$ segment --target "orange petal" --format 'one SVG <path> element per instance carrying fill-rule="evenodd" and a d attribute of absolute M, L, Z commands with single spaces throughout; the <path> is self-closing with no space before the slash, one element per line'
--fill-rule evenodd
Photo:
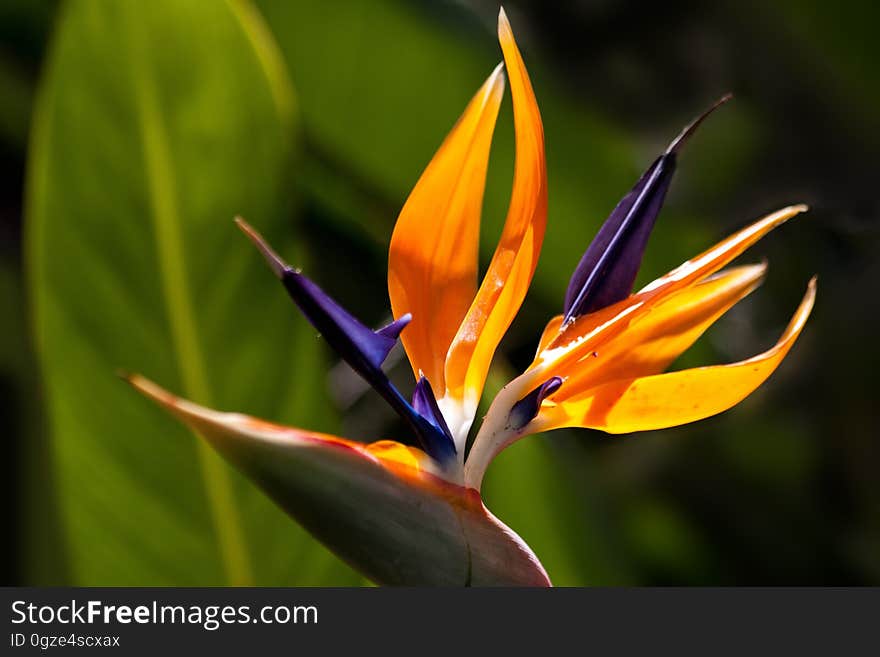
<path fill-rule="evenodd" d="M 552 341 L 547 334 L 553 321 L 548 326 L 542 339 L 546 346 L 528 369 L 541 368 L 540 376 L 556 374 L 555 370 L 565 368 L 596 350 L 629 327 L 631 323 L 676 292 L 686 288 L 714 273 L 730 262 L 774 228 L 796 215 L 807 210 L 806 205 L 797 205 L 781 209 L 740 230 L 701 254 L 654 281 L 638 292 L 626 299 L 594 313 L 582 316 L 567 326 L 559 325 L 561 329 Z"/>
<path fill-rule="evenodd" d="M 360 446 L 368 453 L 382 462 L 388 467 L 392 467 L 394 463 L 417 471 L 429 469 L 430 462 L 427 458 L 427 454 L 420 449 L 402 444 L 391 440 L 382 440 Z"/>
<path fill-rule="evenodd" d="M 662 372 L 682 353 L 689 347 L 725 312 L 759 285 L 766 271 L 766 264 L 732 268 L 673 294 L 630 323 L 626 331 L 604 343 L 598 351 L 593 351 L 568 367 L 557 371 L 556 375 L 566 378 L 564 386 L 554 398 L 557 402 L 579 394 L 607 381 L 646 376 Z"/>
<path fill-rule="evenodd" d="M 398 218 L 391 240 L 389 256 L 389 291 L 394 318 L 411 312 L 413 319 L 401 336 L 416 377 L 422 371 L 436 390 L 445 388 L 443 369 L 447 352 L 476 292 L 480 216 L 491 141 L 504 87 L 504 76 L 500 63 L 472 100 L 429 164 L 412 191 Z"/>
<path fill-rule="evenodd" d="M 530 81 L 503 9 L 499 16 L 498 33 L 510 82 L 513 101 L 516 142 L 516 157 L 512 194 L 508 213 L 499 243 L 477 295 L 451 345 L 445 368 L 447 395 L 457 400 L 466 399 L 472 401 L 479 398 L 495 350 L 518 310 L 529 286 L 536 266 L 545 230 L 547 205 L 547 193 L 543 127 Z"/>
<path fill-rule="evenodd" d="M 564 320 L 564 315 L 560 314 L 553 317 L 546 325 L 539 340 L 539 344 L 536 352 L 536 356 L 541 353 L 550 346 L 550 345 L 557 337 L 562 327 Z"/>
<path fill-rule="evenodd" d="M 583 427 L 600 429 L 610 433 L 623 433 L 672 427 L 709 417 L 734 406 L 761 385 L 777 367 L 794 343 L 810 314 L 815 298 L 816 286 L 813 278 L 804 298 L 781 338 L 773 348 L 748 360 L 726 365 L 698 368 L 644 377 L 623 379 L 603 384 L 561 403 L 545 403 L 532 427 L 535 432 L 562 427 Z"/>
<path fill-rule="evenodd" d="M 728 237 L 693 259 L 687 261 L 675 269 L 641 289 L 635 296 L 653 298 L 659 295 L 664 295 L 687 286 L 719 270 L 772 230 L 798 214 L 807 211 L 808 206 L 801 204 L 787 207 L 770 214 Z"/>

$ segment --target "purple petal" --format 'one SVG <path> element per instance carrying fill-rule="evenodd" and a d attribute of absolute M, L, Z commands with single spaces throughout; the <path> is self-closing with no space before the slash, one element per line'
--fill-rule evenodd
<path fill-rule="evenodd" d="M 572 276 L 567 289 L 564 306 L 565 322 L 569 322 L 577 317 L 600 309 L 627 297 L 630 293 L 651 231 L 658 215 L 675 168 L 675 154 L 663 155 L 654 162 L 633 189 L 620 202 L 603 225 L 585 253 Z"/>
<path fill-rule="evenodd" d="M 407 315 L 378 331 L 374 331 L 363 324 L 344 309 L 328 295 L 316 284 L 298 271 L 288 268 L 284 273 L 281 280 L 290 295 L 303 313 L 331 345 L 359 373 L 366 369 L 379 369 L 397 341 L 397 336 L 411 318 Z"/>
<path fill-rule="evenodd" d="M 608 306 L 629 296 L 640 266 L 648 239 L 661 209 L 675 170 L 678 151 L 708 115 L 732 97 L 728 93 L 685 128 L 661 156 L 656 159 L 631 190 L 618 204 L 604 223 L 577 266 L 571 278 L 565 295 L 564 312 L 566 323 L 580 316 Z"/>
<path fill-rule="evenodd" d="M 538 413 L 542 402 L 560 388 L 563 382 L 561 377 L 555 376 L 550 378 L 519 401 L 515 403 L 511 409 L 509 416 L 509 420 L 511 428 L 516 429 L 521 429 L 527 425 Z"/>
<path fill-rule="evenodd" d="M 241 219 L 236 219 L 238 225 L 256 245 L 303 314 L 342 358 L 381 395 L 410 427 L 424 451 L 441 462 L 456 454 L 452 438 L 430 418 L 423 417 L 401 394 L 382 371 L 381 366 L 390 351 L 396 343 L 399 334 L 412 318 L 407 314 L 378 331 L 373 331 L 350 314 L 311 280 L 285 263 L 268 245 L 256 231 Z"/>
<path fill-rule="evenodd" d="M 386 326 L 375 331 L 376 334 L 389 337 L 396 343 L 399 336 L 402 331 L 412 320 L 412 316 L 410 313 L 406 313 L 398 319 L 393 321 Z"/>
<path fill-rule="evenodd" d="M 444 417 L 438 406 L 434 392 L 427 378 L 422 375 L 414 388 L 412 404 L 417 413 L 429 421 L 452 440 L 452 436 Z"/>

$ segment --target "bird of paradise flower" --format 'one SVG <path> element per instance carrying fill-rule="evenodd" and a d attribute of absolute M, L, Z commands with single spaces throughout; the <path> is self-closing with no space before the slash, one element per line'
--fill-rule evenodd
<path fill-rule="evenodd" d="M 742 362 L 664 373 L 665 369 L 728 309 L 758 286 L 767 268 L 762 264 L 721 269 L 766 233 L 807 208 L 795 205 L 768 215 L 632 294 L 631 290 L 652 229 L 673 175 L 679 150 L 701 121 L 727 97 L 687 127 L 650 167 L 609 216 L 575 270 L 566 293 L 562 313 L 547 323 L 532 364 L 497 394 L 468 451 L 467 440 L 495 350 L 522 303 L 536 267 L 546 225 L 547 191 L 542 122 L 530 81 L 503 9 L 499 15 L 498 33 L 504 59 L 484 83 L 426 168 L 400 213 L 389 247 L 389 290 L 394 322 L 376 332 L 363 325 L 303 274 L 287 265 L 243 219 L 236 222 L 256 245 L 299 308 L 341 357 L 393 407 L 410 429 L 413 445 L 385 440 L 366 444 L 205 408 L 179 398 L 137 374 L 127 377 L 131 384 L 185 422 L 341 558 L 377 583 L 419 585 L 551 585 L 543 566 L 525 542 L 486 509 L 479 492 L 485 469 L 500 451 L 523 436 L 562 427 L 585 427 L 620 433 L 670 427 L 702 419 L 731 408 L 762 384 L 786 355 L 802 329 L 815 301 L 815 278 L 779 341 L 769 350 Z M 500 241 L 481 284 L 477 285 L 479 221 L 491 140 L 504 88 L 506 68 L 513 98 L 516 156 L 512 195 Z M 380 366 L 400 337 L 417 380 L 409 402 L 389 380 Z"/>

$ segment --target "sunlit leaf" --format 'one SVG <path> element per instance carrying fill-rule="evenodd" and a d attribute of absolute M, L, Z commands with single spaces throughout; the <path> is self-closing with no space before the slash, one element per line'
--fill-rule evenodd
<path fill-rule="evenodd" d="M 231 221 L 235 214 L 246 216 L 271 236 L 281 230 L 295 122 L 293 95 L 273 43 L 251 7 L 243 3 L 122 2 L 81 0 L 68 3 L 61 13 L 36 108 L 28 186 L 28 252 L 31 294 L 55 460 L 58 494 L 74 584 L 340 584 L 359 580 L 260 493 L 172 420 L 137 396 L 114 376 L 116 368 L 136 369 L 198 400 L 323 429 L 328 423 L 320 382 L 325 368 L 311 328 L 299 321 Z"/>

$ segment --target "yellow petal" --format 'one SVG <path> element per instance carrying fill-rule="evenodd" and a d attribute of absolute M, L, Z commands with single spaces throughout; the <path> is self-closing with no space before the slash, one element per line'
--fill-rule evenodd
<path fill-rule="evenodd" d="M 654 297 L 664 295 L 687 286 L 719 270 L 772 230 L 785 222 L 792 217 L 807 210 L 807 206 L 802 204 L 784 208 L 768 215 L 730 236 L 696 257 L 689 260 L 670 272 L 646 286 L 634 296 L 639 297 Z"/>
<path fill-rule="evenodd" d="M 773 348 L 748 360 L 726 365 L 698 368 L 644 377 L 623 379 L 606 383 L 561 403 L 545 403 L 533 425 L 534 432 L 570 426 L 600 429 L 610 433 L 624 433 L 676 426 L 709 417 L 732 407 L 746 397 L 764 382 L 782 361 L 801 331 L 814 303 L 816 287 L 813 278 L 804 298 L 781 338 Z"/>
<path fill-rule="evenodd" d="M 391 440 L 381 440 L 363 446 L 367 453 L 378 459 L 388 467 L 392 467 L 391 464 L 399 464 L 417 471 L 429 469 L 425 466 L 430 463 L 426 453 L 419 449 Z"/>
<path fill-rule="evenodd" d="M 477 295 L 451 345 L 445 369 L 447 394 L 454 399 L 477 399 L 481 393 L 494 351 L 518 311 L 533 276 L 543 239 L 546 224 L 547 194 L 543 128 L 540 115 L 529 78 L 503 9 L 499 17 L 498 33 L 510 82 L 513 101 L 516 142 L 516 157 L 512 194 L 508 213 L 499 243 Z"/>
<path fill-rule="evenodd" d="M 392 236 L 389 253 L 389 292 L 395 318 L 411 312 L 413 318 L 401 337 L 416 377 L 423 371 L 435 389 L 444 390 L 444 365 L 447 352 L 476 292 L 480 216 L 491 141 L 504 87 L 504 76 L 500 63 L 472 100 L 423 173 L 400 213 Z"/>
<path fill-rule="evenodd" d="M 552 342 L 557 338 L 562 327 L 564 319 L 564 315 L 560 314 L 553 317 L 546 325 L 539 340 L 539 344 L 536 352 L 536 356 L 540 354 L 549 347 Z"/>
<path fill-rule="evenodd" d="M 738 267 L 722 272 L 683 290 L 678 291 L 631 322 L 627 329 L 578 361 L 555 373 L 566 378 L 564 387 L 553 398 L 558 401 L 580 394 L 604 382 L 628 378 L 642 377 L 662 372 L 682 353 L 689 347 L 725 312 L 759 285 L 766 271 L 764 264 Z"/>

